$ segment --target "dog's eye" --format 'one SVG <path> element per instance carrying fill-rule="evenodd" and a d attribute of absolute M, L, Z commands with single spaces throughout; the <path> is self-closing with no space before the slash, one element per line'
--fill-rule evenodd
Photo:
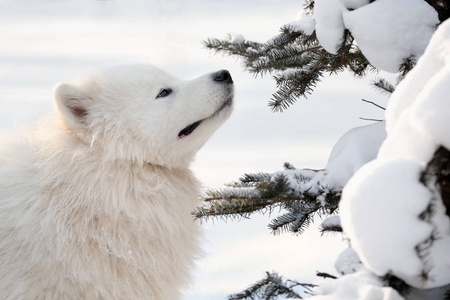
<path fill-rule="evenodd" d="M 172 89 L 168 88 L 166 89 L 162 89 L 156 98 L 158 98 L 165 97 L 172 93 Z"/>

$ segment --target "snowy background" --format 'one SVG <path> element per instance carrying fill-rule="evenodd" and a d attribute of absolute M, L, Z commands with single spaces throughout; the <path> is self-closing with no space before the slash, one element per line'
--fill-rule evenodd
<path fill-rule="evenodd" d="M 370 79 L 357 80 L 348 75 L 326 78 L 307 100 L 302 100 L 283 113 L 272 113 L 266 104 L 275 90 L 275 84 L 270 77 L 255 79 L 244 70 L 238 61 L 211 53 L 203 47 L 202 41 L 209 37 L 223 38 L 228 33 L 242 33 L 247 39 L 263 42 L 277 34 L 280 26 L 295 19 L 302 3 L 297 0 L 224 1 L 191 0 L 151 1 L 137 0 L 133 1 L 117 0 L 104 1 L 0 0 L 0 130 L 28 124 L 42 116 L 54 113 L 52 89 L 59 82 L 69 81 L 95 68 L 131 63 L 152 63 L 181 79 L 190 79 L 206 73 L 226 68 L 231 72 L 236 86 L 236 105 L 234 114 L 197 155 L 193 168 L 206 187 L 217 188 L 247 172 L 273 172 L 281 169 L 286 160 L 298 168 L 321 169 L 325 167 L 330 151 L 340 136 L 353 127 L 370 124 L 358 117 L 383 118 L 383 111 L 360 100 L 364 98 L 385 106 L 388 98 L 373 90 L 369 84 Z M 268 216 L 258 216 L 241 222 L 214 222 L 203 223 L 206 232 L 204 245 L 205 257 L 199 264 L 194 282 L 185 299 L 225 299 L 227 294 L 238 292 L 264 276 L 264 272 L 274 270 L 285 276 L 303 282 L 318 282 L 315 271 L 336 273 L 333 266 L 337 256 L 346 246 L 341 236 L 321 237 L 317 229 L 320 220 L 301 236 L 282 235 L 272 236 L 267 228 Z"/>

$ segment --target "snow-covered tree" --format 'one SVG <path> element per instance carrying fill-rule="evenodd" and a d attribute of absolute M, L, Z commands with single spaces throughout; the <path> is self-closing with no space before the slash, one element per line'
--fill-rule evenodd
<path fill-rule="evenodd" d="M 349 248 L 341 254 L 335 266 L 341 276 L 337 278 L 326 274 L 321 275 L 330 278 L 322 285 L 313 289 L 313 299 L 345 300 L 360 299 L 450 299 L 450 255 L 446 254 L 450 247 L 450 133 L 446 126 L 450 116 L 450 22 L 443 22 L 450 17 L 449 2 L 440 0 L 307 0 L 298 20 L 284 25 L 279 35 L 264 43 L 248 41 L 241 35 L 229 35 L 226 40 L 210 39 L 205 42 L 207 47 L 221 53 L 241 58 L 249 72 L 259 75 L 271 74 L 276 81 L 278 88 L 269 104 L 273 111 L 281 111 L 312 92 L 323 76 L 347 70 L 359 77 L 380 70 L 398 73 L 398 81 L 394 84 L 382 79 L 373 82 L 377 87 L 392 94 L 386 113 L 386 121 L 353 129 L 343 136 L 334 147 L 324 170 L 297 169 L 287 162 L 283 171 L 272 173 L 247 174 L 224 189 L 209 192 L 205 195 L 206 205 L 193 212 L 197 218 L 243 218 L 257 212 L 271 212 L 278 207 L 283 212 L 268 225 L 276 233 L 283 231 L 301 233 L 317 214 L 328 216 L 322 224 L 322 231 L 343 231 L 349 242 Z M 281 278 L 275 273 L 268 273 L 267 277 L 241 293 L 230 296 L 230 299 L 276 299 L 280 297 L 301 298 L 296 289 L 302 287 L 308 291 L 312 286 Z"/>

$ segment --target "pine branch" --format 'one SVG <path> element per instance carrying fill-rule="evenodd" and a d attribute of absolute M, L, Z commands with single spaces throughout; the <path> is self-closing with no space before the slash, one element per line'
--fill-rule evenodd
<path fill-rule="evenodd" d="M 450 203 L 450 189 L 448 183 L 450 183 L 450 151 L 441 145 L 434 154 L 432 160 L 427 165 L 426 169 L 422 174 L 420 180 L 429 190 L 431 192 L 432 196 L 428 205 L 424 211 L 418 216 L 421 220 L 431 225 L 433 229 L 430 235 L 425 240 L 418 244 L 415 248 L 417 255 L 422 262 L 422 271 L 418 276 L 420 281 L 425 282 L 433 279 L 429 277 L 430 270 L 434 267 L 431 265 L 430 250 L 438 239 L 439 239 L 437 227 L 434 218 L 437 207 L 437 202 L 441 201 L 446 208 L 447 215 L 450 215 L 449 211 Z"/>
<path fill-rule="evenodd" d="M 373 81 L 372 80 L 372 85 L 378 89 L 380 91 L 389 94 L 393 93 L 395 89 L 395 86 L 388 82 L 387 80 L 381 78 Z"/>
<path fill-rule="evenodd" d="M 311 293 L 311 289 L 317 285 L 312 284 L 302 283 L 291 280 L 285 280 L 275 272 L 270 273 L 266 271 L 266 277 L 251 286 L 245 290 L 239 293 L 228 296 L 228 300 L 239 300 L 252 299 L 271 300 L 275 300 L 282 296 L 289 298 L 304 299 L 293 289 L 300 287 L 302 287 L 307 293 Z"/>
<path fill-rule="evenodd" d="M 360 49 L 354 41 L 354 38 L 349 30 L 345 29 L 343 33 L 343 41 L 339 46 L 336 54 L 330 54 L 323 49 L 318 40 L 315 32 L 308 35 L 293 26 L 285 25 L 280 28 L 280 34 L 264 43 L 249 41 L 235 43 L 231 42 L 231 34 L 225 40 L 213 39 L 206 39 L 205 46 L 213 51 L 241 59 L 247 71 L 257 76 L 264 76 L 268 73 L 272 75 L 277 85 L 277 90 L 272 96 L 268 106 L 274 111 L 280 112 L 288 108 L 300 98 L 305 98 L 312 93 L 324 74 L 337 74 L 346 70 L 359 77 L 365 76 L 368 71 L 379 71 L 365 57 Z M 397 80 L 399 83 L 415 65 L 417 60 L 413 55 L 403 61 L 399 69 L 399 75 Z M 427 0 L 439 13 L 441 18 L 447 18 L 449 14 L 448 5 L 442 0 Z M 383 79 L 381 79 L 372 83 L 383 92 L 392 93 L 395 87 Z M 304 7 L 308 14 L 313 14 L 314 6 L 314 0 L 307 0 Z"/>
<path fill-rule="evenodd" d="M 296 169 L 291 163 L 287 162 L 286 161 L 283 165 L 284 169 L 287 170 L 294 170 Z"/>
<path fill-rule="evenodd" d="M 327 274 L 329 273 L 321 272 L 317 271 L 316 274 L 316 276 L 324 278 L 338 279 L 336 278 L 339 278 L 333 275 Z"/>
<path fill-rule="evenodd" d="M 313 14 L 311 13 L 315 10 L 314 9 L 315 0 L 305 0 L 304 8 L 308 14 Z"/>
<path fill-rule="evenodd" d="M 441 22 L 441 23 L 450 18 L 450 4 L 445 0 L 424 0 L 433 7 L 438 13 L 439 19 Z"/>
<path fill-rule="evenodd" d="M 299 170 L 287 169 L 287 170 L 270 174 L 266 173 L 246 174 L 237 182 L 229 183 L 225 189 L 207 191 L 204 196 L 205 205 L 196 209 L 192 213 L 196 219 L 208 220 L 212 218 L 237 219 L 247 218 L 256 213 L 271 213 L 277 208 L 280 214 L 270 222 L 269 227 L 274 235 L 287 231 L 300 235 L 312 222 L 315 215 L 332 215 L 337 209 L 341 194 L 341 190 L 320 185 L 320 177 L 324 177 L 324 171 Z"/>
<path fill-rule="evenodd" d="M 349 30 L 345 29 L 344 32 L 343 41 L 339 47 L 337 52 L 334 56 L 330 54 L 329 60 L 328 71 L 331 74 L 337 74 L 347 69 L 352 72 L 355 76 L 359 77 L 363 77 L 366 73 L 369 68 L 370 64 L 364 56 L 361 51 L 359 47 L 354 43 L 354 39 Z"/>
<path fill-rule="evenodd" d="M 340 47 L 337 54 L 331 54 L 325 51 L 318 41 L 315 32 L 309 35 L 289 25 L 285 25 L 280 29 L 281 33 L 265 43 L 259 43 L 247 41 L 232 44 L 230 34 L 225 40 L 209 39 L 204 43 L 206 47 L 216 52 L 242 59 L 245 67 L 252 74 L 263 76 L 270 72 L 276 81 L 277 90 L 272 96 L 269 105 L 273 111 L 282 111 L 288 108 L 300 98 L 306 98 L 314 89 L 325 73 L 335 74 L 349 69 L 357 76 L 364 76 L 369 69 L 374 69 L 362 54 L 359 48 L 353 43 L 354 39 L 349 31 L 345 29 L 343 42 Z M 314 6 L 314 1 L 307 1 L 306 8 L 311 14 Z"/>
<path fill-rule="evenodd" d="M 225 200 L 220 198 L 214 199 L 207 199 L 209 205 L 203 207 L 199 207 L 192 213 L 196 219 L 207 219 L 213 217 L 228 217 L 240 219 L 243 218 L 247 218 L 255 212 L 260 212 L 264 213 L 268 211 L 271 212 L 282 200 L 275 201 L 266 199 L 256 198 L 247 198 L 229 197 Z"/>
<path fill-rule="evenodd" d="M 293 68 L 301 70 L 304 66 L 308 64 L 319 54 L 322 49 L 318 46 L 309 47 L 289 46 L 285 46 L 281 49 L 274 49 L 258 59 L 254 60 L 248 69 L 248 71 L 257 75 L 263 75 L 269 72 L 270 73 L 279 70 L 283 71 L 287 69 Z"/>
<path fill-rule="evenodd" d="M 322 235 L 326 233 L 339 233 L 343 232 L 343 230 L 341 226 L 340 217 L 336 215 L 337 216 L 332 216 L 325 219 L 320 226 L 320 230 Z"/>
<path fill-rule="evenodd" d="M 391 287 L 396 290 L 399 294 L 403 296 L 407 296 L 411 291 L 411 286 L 409 286 L 406 282 L 399 278 L 390 274 L 389 274 L 381 278 L 385 283 L 387 286 Z"/>
<path fill-rule="evenodd" d="M 323 76 L 323 68 L 322 66 L 326 64 L 326 57 L 330 55 L 325 50 L 321 49 L 320 52 L 320 56 L 314 59 L 308 58 L 308 60 L 301 64 L 301 68 L 288 73 L 284 72 L 281 76 L 277 75 L 273 76 L 277 85 L 278 91 L 273 94 L 269 106 L 274 111 L 282 111 L 290 107 L 299 97 L 305 97 L 313 91 L 313 89 Z"/>
<path fill-rule="evenodd" d="M 323 235 L 327 233 L 342 233 L 343 231 L 342 227 L 337 225 L 335 226 L 331 226 L 321 227 L 320 230 L 321 234 Z"/>
<path fill-rule="evenodd" d="M 313 214 L 320 208 L 320 204 L 315 203 L 314 207 L 308 208 L 304 205 L 296 211 L 286 213 L 272 220 L 268 226 L 274 234 L 278 234 L 287 231 L 294 233 L 301 233 L 312 223 L 313 219 Z"/>
<path fill-rule="evenodd" d="M 404 60 L 400 66 L 399 69 L 399 75 L 397 79 L 397 83 L 398 83 L 405 78 L 406 75 L 413 69 L 416 64 L 416 57 L 412 55 Z"/>

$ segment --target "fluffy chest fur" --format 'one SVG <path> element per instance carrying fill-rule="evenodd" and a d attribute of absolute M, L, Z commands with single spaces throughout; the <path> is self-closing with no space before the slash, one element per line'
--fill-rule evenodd
<path fill-rule="evenodd" d="M 179 299 L 178 290 L 172 287 L 186 284 L 193 266 L 193 259 L 199 252 L 198 246 L 199 228 L 193 221 L 189 212 L 197 205 L 198 183 L 188 169 L 169 169 L 147 164 L 141 165 L 102 161 L 101 157 L 85 149 L 73 147 L 60 147 L 51 143 L 34 145 L 35 149 L 30 149 L 30 139 L 9 146 L 9 155 L 4 155 L 0 170 L 0 292 L 6 299 Z M 21 290 L 14 286 L 17 282 L 21 283 Z"/>

